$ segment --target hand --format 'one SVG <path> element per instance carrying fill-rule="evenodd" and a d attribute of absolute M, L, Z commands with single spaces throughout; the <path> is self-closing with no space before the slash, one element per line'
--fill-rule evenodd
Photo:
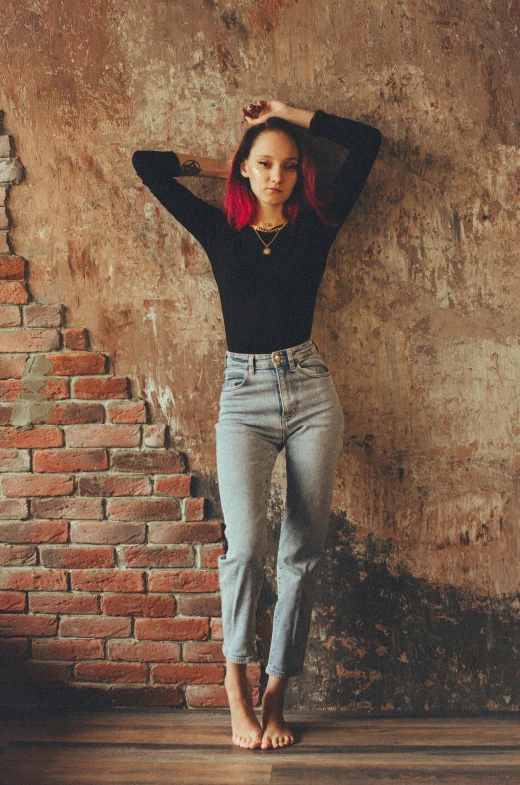
<path fill-rule="evenodd" d="M 270 117 L 284 117 L 289 105 L 281 101 L 274 100 L 272 101 L 259 100 L 250 104 L 242 110 L 242 114 L 245 121 L 250 125 L 256 125 L 264 122 Z"/>

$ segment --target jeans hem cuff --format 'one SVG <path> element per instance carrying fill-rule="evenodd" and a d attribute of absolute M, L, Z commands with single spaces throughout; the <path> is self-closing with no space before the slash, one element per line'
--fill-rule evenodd
<path fill-rule="evenodd" d="M 265 672 L 269 675 L 279 678 L 286 678 L 296 676 L 303 672 L 303 668 L 296 668 L 289 670 L 283 671 L 275 669 L 268 665 L 265 669 Z"/>
<path fill-rule="evenodd" d="M 222 652 L 226 659 L 236 664 L 247 664 L 258 661 L 258 657 L 256 655 L 248 656 L 236 656 L 230 655 L 222 648 Z"/>

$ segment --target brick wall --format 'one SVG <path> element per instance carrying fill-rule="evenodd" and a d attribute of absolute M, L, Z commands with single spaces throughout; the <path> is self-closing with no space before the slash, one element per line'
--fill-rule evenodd
<path fill-rule="evenodd" d="M 5 199 L 11 186 L 22 181 L 23 171 L 9 134 L 0 135 L 0 512 L 0 650 L 3 702 L 123 706 L 137 705 L 206 707 L 227 705 L 225 694 L 217 557 L 222 551 L 222 521 L 205 520 L 203 498 L 193 498 L 186 457 L 169 447 L 167 425 L 150 423 L 145 401 L 131 397 L 131 380 L 116 375 L 108 355 L 90 349 L 87 329 L 66 326 L 61 305 L 33 302 L 27 283 L 28 264 L 11 250 Z M 259 668 L 249 670 L 250 679 L 258 685 Z"/>

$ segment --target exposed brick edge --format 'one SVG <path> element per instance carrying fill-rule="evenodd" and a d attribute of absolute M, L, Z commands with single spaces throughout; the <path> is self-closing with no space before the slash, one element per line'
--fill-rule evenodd
<path fill-rule="evenodd" d="M 6 205 L 10 187 L 23 181 L 23 167 L 14 153 L 13 137 L 0 131 L 0 660 L 8 684 L 0 698 L 1 705 L 40 704 L 91 706 L 168 706 L 202 708 L 228 705 L 225 692 L 217 560 L 222 551 L 222 522 L 206 520 L 204 499 L 192 496 L 186 456 L 170 448 L 168 426 L 151 422 L 145 400 L 131 396 L 131 379 L 114 375 L 109 355 L 91 350 L 87 328 L 66 326 L 63 306 L 34 302 L 28 286 L 28 262 L 15 254 L 9 236 L 11 221 Z M 258 704 L 259 666 L 249 666 L 248 672 Z"/>

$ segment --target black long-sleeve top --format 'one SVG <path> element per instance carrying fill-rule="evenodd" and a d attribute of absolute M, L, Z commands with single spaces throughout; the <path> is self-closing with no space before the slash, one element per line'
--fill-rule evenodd
<path fill-rule="evenodd" d="M 372 126 L 317 110 L 311 121 L 309 130 L 312 135 L 326 137 L 351 151 L 334 179 L 332 200 L 325 211 L 338 225 L 328 226 L 313 212 L 300 214 L 294 226 L 289 223 L 279 234 L 270 247 L 271 255 L 263 254 L 264 247 L 250 224 L 238 230 L 230 226 L 222 210 L 201 200 L 175 179 L 180 173 L 179 161 L 174 152 L 139 150 L 134 153 L 132 161 L 137 174 L 166 209 L 200 242 L 208 255 L 220 294 L 228 349 L 238 353 L 269 353 L 301 344 L 310 338 L 317 294 L 324 272 L 328 253 L 338 231 L 359 196 L 377 155 L 381 142 L 381 132 Z M 265 234 L 267 243 L 273 235 Z"/>

